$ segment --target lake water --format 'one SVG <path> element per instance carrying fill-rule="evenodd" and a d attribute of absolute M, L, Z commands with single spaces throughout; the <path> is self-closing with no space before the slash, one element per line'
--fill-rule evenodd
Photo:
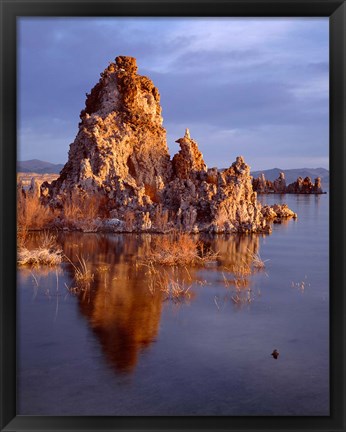
<path fill-rule="evenodd" d="M 274 225 L 272 235 L 264 235 L 218 237 L 206 239 L 206 246 L 219 252 L 218 261 L 203 269 L 158 270 L 185 287 L 190 286 L 191 298 L 183 301 L 171 301 L 158 289 L 154 289 L 145 261 L 153 236 L 66 233 L 59 236 L 64 253 L 75 262 L 77 255 L 87 258 L 95 278 L 89 290 L 73 296 L 68 289 L 74 286 L 72 265 L 65 262 L 59 270 L 18 270 L 18 322 L 17 335 L 18 357 L 18 414 L 23 415 L 247 415 L 329 415 L 329 212 L 328 195 L 268 195 L 258 197 L 264 203 L 286 202 L 298 215 L 298 219 Z M 234 269 L 249 259 L 249 251 L 258 253 L 265 262 L 265 269 L 235 281 Z M 281 353 L 276 361 L 270 354 L 275 348 Z"/>

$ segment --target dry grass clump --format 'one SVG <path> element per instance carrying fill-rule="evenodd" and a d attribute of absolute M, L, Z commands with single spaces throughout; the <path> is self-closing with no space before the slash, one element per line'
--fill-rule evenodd
<path fill-rule="evenodd" d="M 237 291 L 231 298 L 232 302 L 238 305 L 247 304 L 251 303 L 254 299 L 254 298 L 252 295 L 252 291 L 249 289 L 248 289 L 244 291 L 237 290 Z"/>
<path fill-rule="evenodd" d="M 252 261 L 252 264 L 254 268 L 260 270 L 265 268 L 265 262 L 269 261 L 268 259 L 263 261 L 259 253 L 260 252 L 252 252 L 251 250 L 247 249 L 249 255 Z"/>
<path fill-rule="evenodd" d="M 70 197 L 64 201 L 62 215 L 65 223 L 69 226 L 79 228 L 86 232 L 92 232 L 97 231 L 98 227 L 97 218 L 107 216 L 106 205 L 106 198 L 104 197 L 93 194 L 89 195 L 85 193 L 79 193 L 76 191 L 72 193 Z"/>
<path fill-rule="evenodd" d="M 233 265 L 232 271 L 237 278 L 243 278 L 247 277 L 252 274 L 252 271 L 250 265 L 244 262 L 243 264 L 238 264 L 234 266 Z"/>
<path fill-rule="evenodd" d="M 73 263 L 69 258 L 66 259 L 72 264 L 74 271 L 74 279 L 76 286 L 69 288 L 69 291 L 77 294 L 84 291 L 88 291 L 92 282 L 94 281 L 94 273 L 91 272 L 88 267 L 88 262 L 85 258 L 81 256 L 81 257 L 77 255 L 77 264 Z"/>
<path fill-rule="evenodd" d="M 153 225 L 158 231 L 165 232 L 169 227 L 169 222 L 168 224 L 169 218 L 169 214 L 168 210 L 163 210 L 163 208 L 162 204 L 160 204 L 156 207 L 153 219 Z"/>
<path fill-rule="evenodd" d="M 222 273 L 223 279 L 224 284 L 226 288 L 232 287 L 241 288 L 246 288 L 249 284 L 249 276 L 251 276 L 252 272 L 251 266 L 244 262 L 245 263 L 239 264 L 235 264 L 229 268 L 224 269 L 233 274 L 233 279 L 227 279 L 224 273 Z"/>
<path fill-rule="evenodd" d="M 247 259 L 242 259 L 242 263 L 237 263 L 225 269 L 233 274 L 233 278 L 228 280 L 223 272 L 223 281 L 226 288 L 233 287 L 234 286 L 238 289 L 243 289 L 248 287 L 250 283 L 249 277 L 256 271 L 265 269 L 265 262 L 270 260 L 262 260 L 260 254 L 247 249 Z"/>
<path fill-rule="evenodd" d="M 140 265 L 144 266 L 147 268 L 146 275 L 148 278 L 148 282 L 147 286 L 149 291 L 151 295 L 153 295 L 159 291 L 162 291 L 162 286 L 163 288 L 166 284 L 168 280 L 168 276 L 166 271 L 160 271 L 154 266 L 153 262 L 149 261 L 148 263 L 140 263 Z"/>
<path fill-rule="evenodd" d="M 74 222 L 81 219 L 83 215 L 81 210 L 77 203 L 75 202 L 71 199 L 69 199 L 64 203 L 63 208 L 63 216 L 65 223 L 72 225 Z"/>
<path fill-rule="evenodd" d="M 198 241 L 186 233 L 174 233 L 173 236 L 161 236 L 154 239 L 152 247 L 149 253 L 148 259 L 154 263 L 167 266 L 203 265 L 216 260 L 219 254 L 209 250 L 205 252 L 204 248 L 204 244 Z"/>
<path fill-rule="evenodd" d="M 147 286 L 149 291 L 152 296 L 159 292 L 163 293 L 165 296 L 164 301 L 170 300 L 175 303 L 180 303 L 184 302 L 188 300 L 192 297 L 192 293 L 190 290 L 192 285 L 187 285 L 184 280 L 179 281 L 179 278 L 173 278 L 171 273 L 170 275 L 166 270 L 156 268 L 152 262 L 149 262 L 149 264 L 142 264 L 148 268 L 146 274 L 149 278 Z"/>
<path fill-rule="evenodd" d="M 42 248 L 31 250 L 25 249 L 27 248 L 23 248 L 18 251 L 17 260 L 19 266 L 27 266 L 38 267 L 42 265 L 51 266 L 56 266 L 61 264 L 62 260 L 62 255 L 61 250 L 54 251 L 47 249 Z"/>
<path fill-rule="evenodd" d="M 62 249 L 58 247 L 56 240 L 56 236 L 48 232 L 44 232 L 41 236 L 38 247 L 30 250 L 23 246 L 19 244 L 17 255 L 17 262 L 19 266 L 29 266 L 33 267 L 46 266 L 56 266 L 60 265 L 63 259 Z"/>
<path fill-rule="evenodd" d="M 167 285 L 162 288 L 162 291 L 166 296 L 165 300 L 170 300 L 174 302 L 174 303 L 181 302 L 188 300 L 191 298 L 191 285 L 187 285 L 186 286 L 184 282 L 179 282 L 178 280 L 174 280 L 172 279 L 168 281 Z"/>
<path fill-rule="evenodd" d="M 101 207 L 103 203 L 102 197 L 98 196 L 94 194 L 89 195 L 84 193 L 73 192 L 69 198 L 64 202 L 63 209 L 63 213 L 64 217 L 68 220 L 89 219 L 94 219 L 98 217 L 100 213 Z"/>
<path fill-rule="evenodd" d="M 57 242 L 57 236 L 54 234 L 48 231 L 42 231 L 44 232 L 40 233 L 39 238 L 40 246 L 43 248 L 51 249 L 56 248 L 58 247 Z"/>
<path fill-rule="evenodd" d="M 247 259 L 243 259 L 241 263 L 236 263 L 229 268 L 224 268 L 234 276 L 230 279 L 228 279 L 223 272 L 222 274 L 224 287 L 232 289 L 231 290 L 230 298 L 235 305 L 242 306 L 250 303 L 255 299 L 250 285 L 251 280 L 250 277 L 256 270 L 263 270 L 265 267 L 265 261 L 262 260 L 259 254 L 251 251 L 247 248 Z M 219 310 L 219 307 L 217 301 L 216 303 Z"/>
<path fill-rule="evenodd" d="M 223 296 L 218 295 L 214 296 L 214 302 L 218 310 L 221 311 L 226 305 L 229 302 L 233 303 L 236 307 L 242 307 L 250 304 L 255 300 L 255 296 L 253 290 L 249 288 L 245 289 L 237 288 L 234 292 L 230 292 Z"/>
<path fill-rule="evenodd" d="M 25 236 L 25 233 L 30 230 L 41 230 L 47 228 L 49 224 L 53 222 L 56 217 L 56 212 L 52 210 L 47 206 L 42 205 L 38 197 L 29 194 L 25 195 L 23 193 L 19 192 L 17 196 L 17 230 L 19 234 L 19 239 L 23 236 Z"/>
<path fill-rule="evenodd" d="M 304 292 L 305 288 L 309 286 L 311 286 L 311 284 L 306 281 L 302 280 L 304 281 L 298 282 L 293 282 L 292 280 L 291 285 L 292 287 L 296 287 L 300 289 L 301 292 Z M 308 276 L 305 276 L 305 280 L 307 277 Z"/>
<path fill-rule="evenodd" d="M 250 285 L 251 280 L 250 276 L 257 270 L 263 270 L 265 267 L 265 262 L 269 260 L 262 260 L 260 254 L 247 249 L 247 255 L 246 259 L 242 259 L 242 263 L 237 263 L 228 268 L 224 268 L 234 276 L 230 280 L 222 272 L 224 286 L 231 289 L 230 298 L 233 303 L 238 306 L 249 304 L 254 301 L 255 297 Z M 219 303 L 215 300 L 216 306 L 220 309 Z"/>

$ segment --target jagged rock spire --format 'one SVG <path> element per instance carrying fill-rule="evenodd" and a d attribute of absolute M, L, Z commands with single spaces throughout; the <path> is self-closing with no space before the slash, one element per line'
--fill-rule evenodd
<path fill-rule="evenodd" d="M 171 164 L 166 141 L 166 132 L 162 125 L 160 98 L 159 92 L 150 79 L 137 74 L 136 58 L 120 56 L 103 71 L 99 81 L 87 96 L 85 107 L 81 112 L 79 130 L 74 142 L 70 145 L 69 158 L 59 178 L 52 186 L 50 194 L 53 198 L 77 188 L 88 193 L 103 193 L 124 204 L 136 197 L 138 188 L 159 192 L 171 175 Z"/>

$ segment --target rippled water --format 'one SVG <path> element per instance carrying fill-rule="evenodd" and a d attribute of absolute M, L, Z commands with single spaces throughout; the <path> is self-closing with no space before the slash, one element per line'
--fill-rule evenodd
<path fill-rule="evenodd" d="M 329 415 L 329 307 L 328 196 L 271 195 L 259 197 L 263 203 L 286 202 L 298 215 L 298 220 L 275 225 L 271 235 L 217 237 L 204 239 L 206 247 L 219 252 L 218 261 L 203 269 L 190 268 L 171 271 L 159 269 L 161 288 L 157 288 L 144 263 L 154 236 L 84 234 L 72 233 L 60 235 L 59 239 L 65 254 L 75 262 L 77 255 L 87 258 L 95 278 L 89 290 L 73 295 L 68 289 L 74 288 L 73 267 L 68 261 L 58 270 L 34 270 L 22 269 L 18 271 L 18 414 L 29 415 Z M 169 280 L 177 281 L 186 288 L 190 286 L 191 297 L 184 301 L 171 301 L 161 289 L 166 289 Z M 234 270 L 252 261 L 250 252 L 259 252 L 266 265 L 265 269 L 243 277 Z M 276 361 L 270 354 L 275 347 L 281 353 Z"/>

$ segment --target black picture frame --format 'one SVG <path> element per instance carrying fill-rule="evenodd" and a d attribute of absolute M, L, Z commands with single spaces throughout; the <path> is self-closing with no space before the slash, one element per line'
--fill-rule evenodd
<path fill-rule="evenodd" d="M 66 1 L 0 0 L 1 12 L 1 81 L 0 210 L 0 270 L 1 374 L 0 378 L 1 390 L 0 431 L 67 431 L 146 430 L 175 431 L 191 430 L 270 431 L 345 431 L 345 363 L 345 317 L 346 313 L 345 296 L 345 274 L 346 168 L 345 130 L 346 126 L 346 3 L 339 0 L 263 0 L 150 1 L 128 0 L 91 1 L 83 0 Z M 16 416 L 16 159 L 16 16 L 110 16 L 195 16 L 308 17 L 329 17 L 330 21 L 330 225 L 330 357 L 331 361 L 330 376 L 331 415 L 326 417 L 120 417 L 92 417 Z"/>

